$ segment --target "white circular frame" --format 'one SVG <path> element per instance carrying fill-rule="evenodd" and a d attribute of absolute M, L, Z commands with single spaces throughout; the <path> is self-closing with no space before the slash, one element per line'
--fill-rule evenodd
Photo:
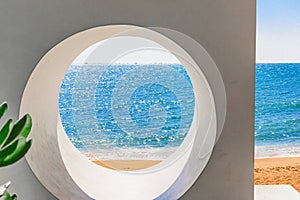
<path fill-rule="evenodd" d="M 150 199 L 177 199 L 185 193 L 202 172 L 209 159 L 216 141 L 220 134 L 220 128 L 217 132 L 217 122 L 221 122 L 221 130 L 224 123 L 226 110 L 226 97 L 223 82 L 215 64 L 211 58 L 201 45 L 197 53 L 201 58 L 201 65 L 197 64 L 191 56 L 185 50 L 173 41 L 161 34 L 165 29 L 153 30 L 130 25 L 111 25 L 90 29 L 71 36 L 50 50 L 37 65 L 28 82 L 24 91 L 19 114 L 29 113 L 32 115 L 34 124 L 30 135 L 33 139 L 33 145 L 26 158 L 33 172 L 44 186 L 59 199 L 131 199 Z M 73 60 L 83 51 L 90 46 L 102 40 L 112 37 L 123 36 L 142 37 L 153 41 L 163 46 L 176 56 L 186 69 L 191 79 L 194 88 L 195 98 L 195 107 L 193 123 L 183 143 L 174 154 L 161 163 L 146 169 L 130 172 L 111 170 L 97 165 L 91 162 L 74 147 L 63 130 L 59 116 L 58 103 L 58 95 L 63 78 Z M 209 82 L 205 76 L 212 77 L 208 73 L 203 75 L 202 68 L 216 70 L 212 78 L 218 81 L 212 86 L 218 90 L 217 94 L 213 94 Z M 215 105 L 214 97 L 219 96 L 223 100 Z M 223 108 L 215 111 L 219 107 Z"/>

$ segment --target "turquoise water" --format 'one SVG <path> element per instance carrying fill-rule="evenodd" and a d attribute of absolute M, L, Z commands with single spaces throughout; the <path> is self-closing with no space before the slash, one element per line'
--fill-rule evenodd
<path fill-rule="evenodd" d="M 255 112 L 255 134 L 256 154 L 258 157 L 279 156 L 287 156 L 300 155 L 300 64 L 284 63 L 278 64 L 256 64 L 256 89 Z"/>
<path fill-rule="evenodd" d="M 161 158 L 171 154 L 183 141 L 192 123 L 194 111 L 194 94 L 192 85 L 190 79 L 182 65 L 178 64 L 154 64 L 152 65 L 115 65 L 111 66 L 99 65 L 72 65 L 67 72 L 63 81 L 59 95 L 59 107 L 62 124 L 69 138 L 75 147 L 86 154 L 92 153 L 94 156 L 108 159 L 115 156 L 124 157 L 139 156 L 135 154 L 143 154 L 142 156 L 149 156 L 149 152 L 155 156 Z M 114 155 L 110 153 L 113 149 Z M 124 155 L 124 150 L 128 154 Z M 144 154 L 140 151 L 143 150 Z"/>
<path fill-rule="evenodd" d="M 125 156 L 122 149 L 131 148 L 133 153 L 137 154 L 142 149 L 148 149 L 143 156 L 150 152 L 161 157 L 171 154 L 183 141 L 189 129 L 193 118 L 194 104 L 194 94 L 190 79 L 182 65 L 173 64 L 169 65 L 121 65 L 108 67 L 99 65 L 83 66 L 74 65 L 70 67 L 63 81 L 59 97 L 59 107 L 63 126 L 68 136 L 74 145 L 82 151 L 107 154 L 107 150 L 112 149 L 121 156 Z M 280 63 L 282 64 L 257 64 L 256 69 L 255 131 L 256 157 L 300 155 L 300 64 Z"/>

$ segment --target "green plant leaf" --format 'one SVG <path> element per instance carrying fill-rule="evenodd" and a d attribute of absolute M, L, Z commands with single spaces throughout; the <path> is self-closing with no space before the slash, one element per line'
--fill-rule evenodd
<path fill-rule="evenodd" d="M 16 194 L 15 194 L 11 196 L 11 200 L 17 200 L 17 198 Z"/>
<path fill-rule="evenodd" d="M 0 131 L 0 150 L 1 148 L 4 144 L 4 143 L 8 137 L 10 132 L 11 132 L 13 126 L 13 122 L 12 119 L 9 119 L 6 123 L 2 128 Z"/>
<path fill-rule="evenodd" d="M 5 158 L 11 154 L 17 149 L 18 145 L 19 141 L 20 142 L 19 140 L 15 140 L 14 142 L 9 145 L 6 146 L 0 150 L 0 162 L 5 159 Z M 20 141 L 23 142 L 23 140 Z"/>
<path fill-rule="evenodd" d="M 17 198 L 16 194 L 15 194 L 11 196 L 10 196 L 9 192 L 6 191 L 3 195 L 3 196 L 0 197 L 0 200 L 17 200 Z"/>
<path fill-rule="evenodd" d="M 0 197 L 0 200 L 11 200 L 11 196 L 10 195 L 6 190 L 2 197 Z"/>
<path fill-rule="evenodd" d="M 15 139 L 20 136 L 23 136 L 25 138 L 29 135 L 32 125 L 32 120 L 30 115 L 28 114 L 26 114 L 15 124 L 10 133 L 9 136 L 5 142 L 4 145 L 5 146 L 12 142 Z"/>
<path fill-rule="evenodd" d="M 11 164 L 17 161 L 25 155 L 29 149 L 32 143 L 32 141 L 30 140 L 26 141 L 26 138 L 22 137 L 20 137 L 16 140 L 10 145 L 6 147 L 1 151 L 0 152 L 0 166 L 6 166 Z"/>
<path fill-rule="evenodd" d="M 0 130 L 0 167 L 6 166 L 12 164 L 22 158 L 28 151 L 32 144 L 32 141 L 27 139 L 32 127 L 32 120 L 30 115 L 26 114 L 19 120 L 14 124 L 12 119 L 9 119 Z M 8 104 L 5 102 L 0 105 L 0 120 L 8 108 Z M 7 192 L 7 198 L 12 199 L 17 199 L 16 194 L 11 197 Z M 4 199 L 1 196 L 0 200 Z"/>
<path fill-rule="evenodd" d="M 22 145 L 18 146 L 16 150 L 16 151 L 12 152 L 14 153 L 10 155 L 4 160 L 4 164 L 9 165 L 13 163 L 18 161 L 20 159 L 27 153 L 30 148 L 32 144 L 32 140 L 31 139 L 27 141 L 25 139 L 26 143 L 24 144 L 23 142 Z"/>
<path fill-rule="evenodd" d="M 0 120 L 6 111 L 8 107 L 8 104 L 5 102 L 3 102 L 0 106 Z"/>

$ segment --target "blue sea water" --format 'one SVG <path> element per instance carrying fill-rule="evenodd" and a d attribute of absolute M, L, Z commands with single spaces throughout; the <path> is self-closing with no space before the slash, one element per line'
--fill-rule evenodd
<path fill-rule="evenodd" d="M 255 111 L 255 133 L 256 155 L 258 157 L 289 156 L 300 155 L 300 64 L 288 63 L 272 63 L 267 64 L 256 64 L 256 88 Z"/>
<path fill-rule="evenodd" d="M 101 152 L 102 157 L 107 154 L 107 150 L 114 150 L 119 156 L 126 157 L 121 149 L 132 148 L 135 155 L 143 149 L 149 149 L 160 157 L 168 156 L 181 144 L 189 129 L 193 118 L 194 104 L 193 88 L 190 79 L 182 65 L 176 64 L 168 65 L 119 65 L 113 66 L 91 65 L 71 65 L 62 83 L 59 98 L 59 108 L 63 126 L 70 140 L 79 150 L 89 152 Z M 291 156 L 300 156 L 300 64 L 286 63 L 274 64 L 256 64 L 255 130 L 256 157 Z M 142 157 L 150 153 L 147 151 Z"/>
<path fill-rule="evenodd" d="M 117 156 L 124 158 L 127 157 L 138 156 L 142 150 L 148 149 L 142 156 L 149 156 L 149 151 L 161 158 L 171 154 L 183 141 L 192 123 L 194 111 L 194 93 L 190 78 L 182 65 L 178 64 L 126 65 L 121 64 L 112 66 L 98 65 L 71 65 L 64 78 L 59 95 L 59 107 L 60 115 L 63 127 L 70 140 L 74 145 L 78 149 L 86 154 L 91 153 L 99 159 L 110 159 Z M 124 148 L 129 155 L 124 155 Z"/>

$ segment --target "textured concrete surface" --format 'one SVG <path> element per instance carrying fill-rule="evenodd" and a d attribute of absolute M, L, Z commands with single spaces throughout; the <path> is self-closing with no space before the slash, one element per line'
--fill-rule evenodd
<path fill-rule="evenodd" d="M 87 1 L 79 0 L 25 0 L 21 1 L 15 0 L 6 1 L 0 0 L 0 82 L 1 88 L 0 101 L 8 100 L 10 108 L 7 116 L 17 119 L 22 93 L 30 74 L 42 56 L 55 45 L 69 36 L 89 28 L 109 24 L 132 24 L 140 26 L 154 26 L 174 29 L 190 36 L 202 44 L 216 62 L 225 83 L 227 98 L 227 117 L 222 134 L 218 142 L 208 165 L 198 180 L 181 199 L 217 200 L 221 199 L 230 200 L 250 200 L 254 199 L 253 174 L 254 95 L 255 51 L 255 1 L 239 0 L 221 0 L 217 1 L 205 0 L 189 0 L 185 1 L 173 0 L 160 1 L 120 0 L 105 1 L 101 0 L 91 0 Z M 56 199 L 39 183 L 24 159 L 14 165 L 0 169 L 0 182 L 13 181 L 9 191 L 18 193 L 20 199 L 29 200 L 47 200 Z"/>
<path fill-rule="evenodd" d="M 255 200 L 300 200 L 300 195 L 292 186 L 288 185 L 255 185 Z"/>

